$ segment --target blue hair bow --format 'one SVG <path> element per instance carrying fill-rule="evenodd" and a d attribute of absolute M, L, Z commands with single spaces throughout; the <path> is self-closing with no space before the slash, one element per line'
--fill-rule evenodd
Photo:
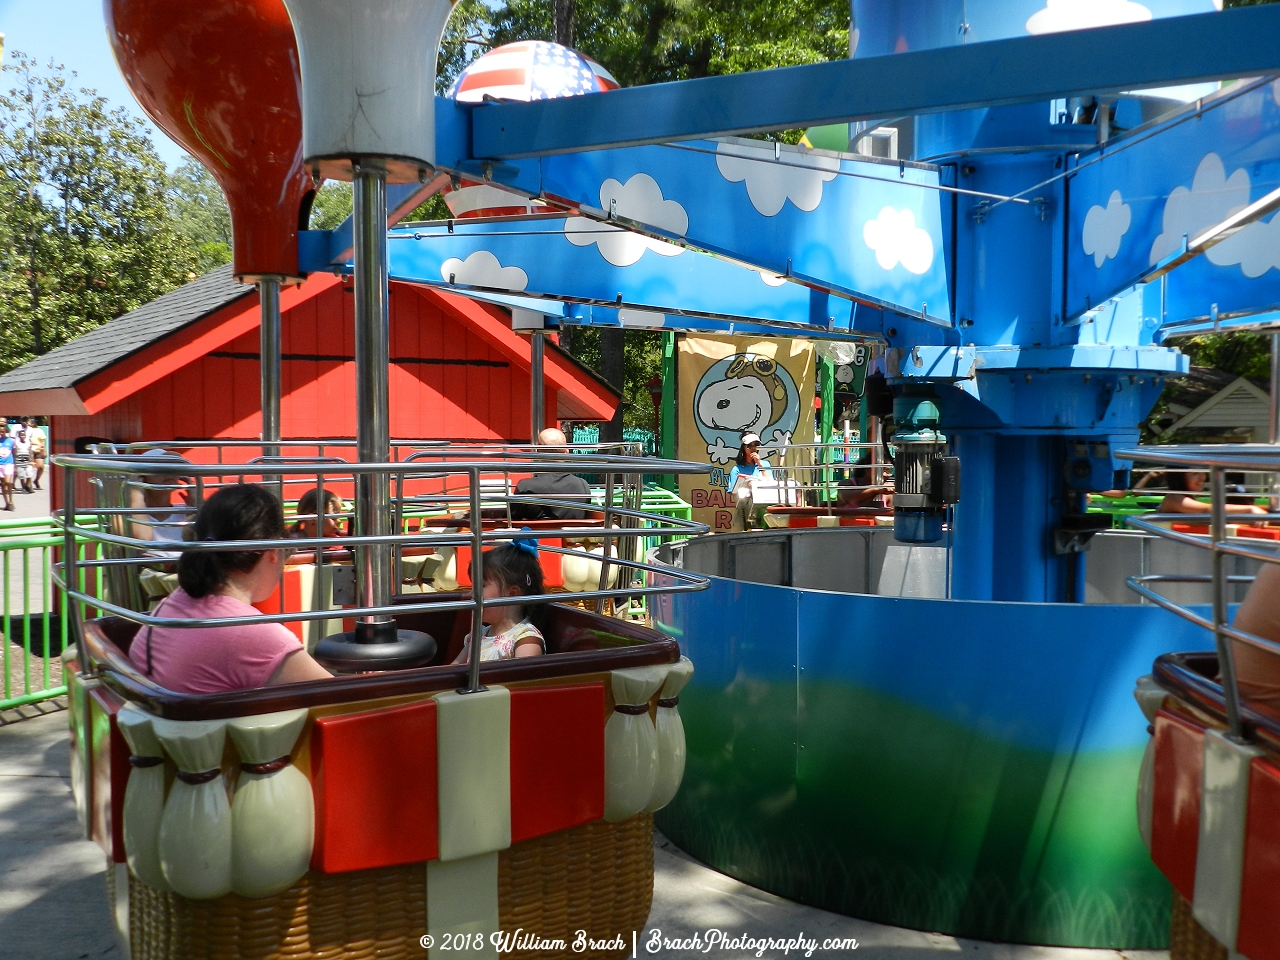
<path fill-rule="evenodd" d="M 536 558 L 539 554 L 537 537 L 525 537 L 523 538 L 516 538 L 512 540 L 513 545 L 518 549 L 523 551 Z M 520 529 L 531 532 L 531 528 L 525 526 Z"/>

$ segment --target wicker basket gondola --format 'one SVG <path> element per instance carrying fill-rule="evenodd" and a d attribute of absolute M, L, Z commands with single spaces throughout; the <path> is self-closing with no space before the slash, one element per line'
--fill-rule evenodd
<path fill-rule="evenodd" d="M 310 872 L 283 894 L 252 900 L 232 894 L 210 901 L 196 901 L 156 890 L 130 876 L 130 936 L 133 960 L 402 960 L 427 956 L 419 940 L 427 933 L 425 864 L 408 865 L 329 875 Z M 566 950 L 517 950 L 504 955 L 516 960 L 531 958 L 584 957 L 612 960 L 630 953 L 631 933 L 643 929 L 651 904 L 653 879 L 652 816 L 642 814 L 617 825 L 599 821 L 520 843 L 499 855 L 498 899 L 501 929 L 510 934 L 520 929 L 541 939 L 564 939 Z M 601 941 L 620 935 L 626 943 L 624 950 L 574 952 L 571 945 L 580 929 L 592 940 Z"/>
<path fill-rule="evenodd" d="M 1192 906 L 1175 890 L 1172 895 L 1173 899 L 1170 938 L 1170 960 L 1227 960 L 1228 954 L 1226 947 L 1221 944 L 1195 920 L 1192 911 Z"/>

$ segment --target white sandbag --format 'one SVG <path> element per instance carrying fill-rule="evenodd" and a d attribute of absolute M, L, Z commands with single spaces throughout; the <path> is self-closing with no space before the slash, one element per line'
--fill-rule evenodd
<path fill-rule="evenodd" d="M 565 588 L 570 592 L 580 592 L 595 591 L 600 588 L 600 579 L 604 555 L 604 546 L 599 546 L 589 551 L 576 549 L 570 554 L 561 554 L 561 572 Z M 614 587 L 618 579 L 618 566 L 611 563 L 606 589 Z M 618 557 L 616 549 L 611 547 L 609 555 L 611 559 Z"/>
<path fill-rule="evenodd" d="M 162 745 L 178 767 L 178 776 L 172 785 L 163 812 L 159 835 L 159 853 L 163 874 L 175 892 L 190 899 L 213 899 L 231 892 L 231 856 L 232 822 L 221 765 L 227 721 L 179 722 L 156 718 L 151 723 Z"/>
<path fill-rule="evenodd" d="M 616 706 L 605 724 L 605 792 L 604 819 L 610 822 L 619 822 L 644 811 L 653 793 L 658 769 L 657 736 L 648 712 L 648 701 L 662 686 L 670 667 L 665 665 L 612 671 L 610 678 Z"/>
<path fill-rule="evenodd" d="M 163 749 L 153 727 L 153 718 L 134 704 L 128 702 L 117 714 L 117 725 L 131 752 L 130 761 L 132 767 L 126 789 L 123 807 L 123 835 L 128 867 L 137 878 L 152 888 L 168 892 L 171 888 L 163 873 L 159 850 L 159 835 L 165 800 Z"/>
<path fill-rule="evenodd" d="M 686 657 L 681 657 L 679 662 L 671 666 L 659 695 L 655 719 L 655 730 L 658 754 L 658 765 L 653 791 L 644 812 L 653 812 L 666 806 L 674 797 L 682 781 L 686 760 L 686 744 L 683 723 L 678 708 L 679 695 L 693 675 L 693 663 Z"/>
<path fill-rule="evenodd" d="M 442 558 L 433 579 L 434 585 L 437 591 L 447 592 L 458 590 L 457 571 L 457 552 L 455 547 L 451 546 L 437 547 L 437 554 Z"/>
<path fill-rule="evenodd" d="M 292 763 L 289 756 L 309 716 L 306 708 L 232 720 L 227 727 L 241 759 L 241 770 L 231 809 L 232 836 L 231 841 L 232 889 L 243 897 L 265 897 L 288 889 L 308 870 L 314 841 L 314 806 L 310 781 Z"/>

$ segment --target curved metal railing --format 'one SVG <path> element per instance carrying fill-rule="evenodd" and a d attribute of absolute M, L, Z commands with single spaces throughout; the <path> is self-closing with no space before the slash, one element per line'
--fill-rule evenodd
<path fill-rule="evenodd" d="M 1229 730 L 1234 738 L 1242 737 L 1240 694 L 1232 642 L 1244 643 L 1280 657 L 1280 643 L 1239 630 L 1229 624 L 1228 585 L 1253 582 L 1253 577 L 1226 574 L 1225 557 L 1234 556 L 1280 565 L 1280 541 L 1274 549 L 1253 545 L 1228 534 L 1225 472 L 1236 471 L 1280 475 L 1280 446 L 1265 444 L 1223 444 L 1219 445 L 1178 445 L 1136 448 L 1117 452 L 1118 458 L 1185 471 L 1201 471 L 1209 474 L 1210 512 L 1201 522 L 1209 525 L 1205 535 L 1172 530 L 1166 523 L 1189 520 L 1188 514 L 1150 514 L 1127 518 L 1128 525 L 1166 539 L 1210 550 L 1212 572 L 1208 575 L 1154 574 L 1128 577 L 1127 586 L 1149 601 L 1214 633 Z M 1212 618 L 1207 618 L 1157 593 L 1149 584 L 1181 582 L 1210 583 L 1212 587 Z M 1280 521 L 1274 501 L 1270 513 L 1249 515 L 1249 523 Z"/>
<path fill-rule="evenodd" d="M 484 607 L 630 597 L 700 590 L 709 584 L 706 577 L 644 562 L 641 551 L 623 547 L 629 538 L 652 536 L 694 536 L 709 531 L 706 525 L 612 502 L 613 478 L 618 475 L 705 473 L 699 464 L 621 455 L 574 456 L 559 452 L 443 446 L 420 451 L 414 460 L 374 464 L 345 462 L 332 457 L 298 458 L 275 456 L 252 463 L 192 463 L 180 457 L 110 453 L 54 456 L 53 463 L 64 470 L 64 504 L 53 515 L 68 547 L 53 572 L 56 583 L 73 602 L 68 605 L 78 637 L 78 612 L 88 607 L 147 626 L 194 627 L 269 622 L 306 622 L 435 611 L 471 610 L 474 624 L 480 624 Z M 324 576 L 327 549 L 336 546 L 394 551 L 471 548 L 471 596 L 418 603 L 401 595 L 399 602 L 198 620 L 155 616 L 126 588 L 129 570 L 170 562 L 183 553 L 283 549 L 314 552 L 318 576 Z M 147 539 L 132 528 L 140 514 L 175 518 L 173 525 L 191 523 L 200 504 L 216 487 L 252 481 L 282 490 L 295 483 L 312 483 L 317 489 L 317 512 L 295 518 L 316 521 L 315 533 L 322 533 L 329 513 L 324 492 L 352 485 L 360 477 L 383 474 L 397 481 L 396 512 L 408 501 L 429 516 L 420 530 L 381 536 L 310 537 L 212 542 Z M 484 600 L 481 552 L 487 547 L 530 536 L 540 539 L 602 539 L 601 572 L 597 589 Z M 571 474 L 585 472 L 603 474 L 608 480 L 604 506 L 555 497 L 516 495 L 508 489 L 483 488 L 486 477 L 520 474 Z M 601 522 L 545 521 L 533 532 L 517 525 L 485 530 L 485 506 L 497 503 L 509 517 L 511 504 L 584 510 L 602 517 Z M 130 501 L 130 490 L 178 490 L 186 489 L 193 500 L 188 506 L 152 507 Z M 109 597 L 97 596 L 80 587 L 79 567 L 99 567 L 119 574 Z M 78 540 L 96 542 L 108 556 L 80 561 L 70 546 Z M 464 478 L 466 498 L 439 491 L 441 479 Z M 662 573 L 667 586 L 651 586 L 634 578 L 647 573 Z M 540 552 L 581 556 L 582 550 L 539 544 Z M 82 503 L 83 477 L 96 488 L 95 504 Z M 191 449 L 186 441 L 149 447 Z M 626 571 L 611 588 L 610 569 Z"/>

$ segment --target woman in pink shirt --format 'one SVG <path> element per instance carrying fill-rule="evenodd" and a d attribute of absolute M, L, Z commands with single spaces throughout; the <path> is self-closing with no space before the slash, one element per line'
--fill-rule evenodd
<path fill-rule="evenodd" d="M 142 631 L 129 650 L 132 662 L 155 683 L 175 692 L 202 694 L 327 678 L 332 676 L 304 650 L 297 638 L 280 622 L 230 626 L 156 627 Z M 166 618 L 207 619 L 255 616 L 261 613 L 251 605 L 269 598 L 279 582 L 289 549 L 257 551 L 183 552 L 178 564 L 179 589 L 163 601 L 154 613 Z M 195 518 L 194 531 L 196 541 L 272 540 L 286 538 L 281 502 L 262 486 L 244 484 L 220 489 L 203 504 Z"/>

